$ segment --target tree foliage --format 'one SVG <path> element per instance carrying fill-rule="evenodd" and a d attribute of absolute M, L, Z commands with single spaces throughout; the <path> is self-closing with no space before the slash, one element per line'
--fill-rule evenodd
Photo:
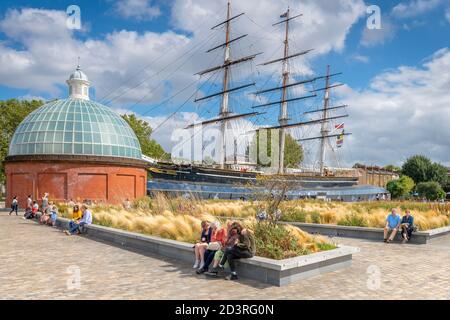
<path fill-rule="evenodd" d="M 27 115 L 39 107 L 42 106 L 44 102 L 40 100 L 34 100 L 30 101 L 26 100 L 11 99 L 4 101 L 0 101 L 0 110 L 1 114 L 0 121 L 0 183 L 5 183 L 5 175 L 3 163 L 8 152 L 10 142 L 15 131 L 19 125 Z"/>
<path fill-rule="evenodd" d="M 402 167 L 402 174 L 406 175 L 412 178 L 416 184 L 418 183 L 427 181 L 429 169 L 432 163 L 427 157 L 420 155 L 414 155 L 406 160 Z"/>
<path fill-rule="evenodd" d="M 431 182 L 422 182 L 417 185 L 417 191 L 419 194 L 419 196 L 424 197 L 429 200 L 436 200 L 445 198 L 445 194 L 446 195 L 444 191 L 439 183 L 434 181 L 429 181 Z"/>
<path fill-rule="evenodd" d="M 169 159 L 170 155 L 166 153 L 162 147 L 155 140 L 150 138 L 152 133 L 152 129 L 149 123 L 141 119 L 139 119 L 133 114 L 125 114 L 121 116 L 130 126 L 136 135 L 139 141 L 141 148 L 143 154 L 156 159 L 165 160 Z"/>
<path fill-rule="evenodd" d="M 388 182 L 386 188 L 391 194 L 392 198 L 400 198 L 409 196 L 415 185 L 414 180 L 409 177 L 405 175 L 404 175 L 399 178 L 400 179 L 394 180 L 392 180 Z"/>
<path fill-rule="evenodd" d="M 438 163 L 432 163 L 432 161 L 426 157 L 421 155 L 415 155 L 406 160 L 402 167 L 402 172 L 403 174 L 411 177 L 415 182 L 417 184 L 421 182 L 427 182 L 434 181 L 438 183 L 443 187 L 445 187 L 448 181 L 447 171 L 446 167 Z"/>
<path fill-rule="evenodd" d="M 299 143 L 290 135 L 286 134 L 285 142 L 284 159 L 284 168 L 294 168 L 298 167 L 303 160 L 303 149 Z M 267 139 L 262 138 L 264 137 L 259 138 L 261 130 L 257 132 L 252 143 L 254 148 L 256 143 L 256 149 L 258 157 L 257 162 L 260 166 L 268 167 L 272 165 L 271 160 L 272 153 L 271 150 L 271 134 L 272 130 L 267 130 Z M 267 159 L 271 159 L 268 162 L 261 159 L 259 155 L 264 153 L 264 148 L 266 151 Z"/>
<path fill-rule="evenodd" d="M 388 171 L 396 172 L 400 172 L 401 170 L 401 168 L 397 166 L 393 165 L 387 165 L 382 168 Z"/>

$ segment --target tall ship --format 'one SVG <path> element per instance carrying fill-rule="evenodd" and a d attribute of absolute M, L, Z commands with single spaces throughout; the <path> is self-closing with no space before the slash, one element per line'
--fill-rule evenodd
<path fill-rule="evenodd" d="M 207 77 L 212 74 L 222 79 L 220 90 L 195 98 L 196 103 L 211 102 L 219 111 L 217 116 L 207 120 L 190 124 L 185 128 L 193 130 L 210 126 L 217 128 L 220 133 L 216 143 L 217 161 L 208 165 L 201 163 L 154 162 L 149 167 L 149 191 L 179 192 L 194 192 L 203 197 L 242 198 L 250 194 L 261 176 L 271 180 L 288 180 L 294 182 L 292 197 L 306 197 L 329 196 L 342 199 L 347 195 L 353 197 L 369 197 L 386 191 L 381 188 L 358 188 L 358 177 L 344 174 L 337 174 L 327 166 L 326 160 L 343 146 L 344 137 L 352 133 L 344 131 L 342 119 L 348 117 L 346 110 L 347 105 L 331 105 L 331 96 L 332 90 L 344 84 L 330 82 L 342 73 L 331 73 L 331 67 L 327 66 L 324 75 L 300 78 L 292 75 L 291 61 L 310 53 L 313 49 L 297 51 L 291 50 L 290 33 L 290 24 L 301 18 L 302 14 L 293 14 L 289 8 L 279 16 L 281 20 L 274 23 L 272 27 L 280 27 L 284 29 L 283 46 L 278 58 L 263 62 L 258 65 L 261 69 L 269 68 L 278 74 L 279 85 L 260 88 L 249 93 L 245 90 L 259 88 L 255 81 L 245 82 L 246 77 L 239 73 L 237 84 L 233 83 L 233 71 L 243 64 L 252 63 L 261 53 L 254 53 L 236 58 L 232 53 L 232 48 L 248 34 L 241 34 L 233 38 L 231 32 L 233 23 L 245 14 L 232 15 L 230 2 L 228 2 L 226 19 L 211 28 L 212 30 L 223 29 L 225 36 L 224 42 L 217 45 L 206 52 L 223 51 L 223 60 L 220 65 L 208 68 L 196 74 L 201 77 Z M 244 119 L 248 122 L 255 118 L 254 123 L 263 121 L 257 119 L 269 115 L 273 119 L 274 108 L 278 108 L 278 121 L 272 125 L 254 125 L 238 135 L 246 135 L 254 142 L 263 137 L 270 131 L 275 138 L 271 138 L 274 143 L 272 147 L 271 162 L 269 167 L 260 165 L 258 156 L 254 160 L 250 155 L 251 144 L 247 145 L 244 156 L 239 156 L 237 151 L 239 143 L 229 129 L 233 124 Z M 299 145 L 314 141 L 318 143 L 318 153 L 315 168 L 306 169 L 286 168 L 285 163 L 288 136 L 295 139 Z M 248 93 L 258 102 L 247 112 L 239 112 L 239 103 L 231 104 L 233 95 L 241 96 Z M 313 107 L 303 108 L 303 112 L 298 112 L 298 103 L 309 99 L 321 99 L 321 104 Z M 234 151 L 231 156 L 227 154 L 227 146 L 234 144 Z M 292 121 L 291 114 L 295 114 L 300 121 Z"/>

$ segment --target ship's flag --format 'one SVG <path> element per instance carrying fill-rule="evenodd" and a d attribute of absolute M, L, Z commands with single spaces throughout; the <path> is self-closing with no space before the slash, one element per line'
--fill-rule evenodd
<path fill-rule="evenodd" d="M 336 130 L 343 129 L 344 129 L 344 123 L 339 123 L 341 124 L 336 124 L 335 127 Z"/>
<path fill-rule="evenodd" d="M 287 18 L 287 16 L 288 12 L 283 13 L 285 14 L 280 15 L 280 18 Z"/>
<path fill-rule="evenodd" d="M 339 135 L 338 134 L 336 144 L 338 148 L 342 147 L 344 140 L 344 135 L 343 133 Z"/>

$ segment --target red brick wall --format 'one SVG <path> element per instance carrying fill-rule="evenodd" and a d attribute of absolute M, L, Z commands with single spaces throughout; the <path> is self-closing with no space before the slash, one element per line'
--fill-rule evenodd
<path fill-rule="evenodd" d="M 147 170 L 143 168 L 105 164 L 94 164 L 75 162 L 56 163 L 52 162 L 26 161 L 22 162 L 5 162 L 5 167 L 7 179 L 6 189 L 6 205 L 9 205 L 14 195 L 19 196 L 19 207 L 24 208 L 28 194 L 32 194 L 34 199 L 41 199 L 44 193 L 48 191 L 50 200 L 61 202 L 71 199 L 81 201 L 86 199 L 115 204 L 120 203 L 127 198 L 131 200 L 146 195 Z"/>

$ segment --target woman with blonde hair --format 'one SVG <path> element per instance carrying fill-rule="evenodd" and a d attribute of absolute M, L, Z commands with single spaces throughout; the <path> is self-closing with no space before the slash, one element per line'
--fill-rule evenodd
<path fill-rule="evenodd" d="M 201 230 L 200 242 L 196 243 L 194 246 L 195 258 L 195 262 L 193 266 L 194 269 L 199 268 L 203 268 L 204 264 L 204 255 L 207 247 L 210 241 L 211 241 L 212 229 L 211 229 L 208 221 L 202 221 L 201 224 Z"/>
<path fill-rule="evenodd" d="M 197 270 L 197 274 L 201 274 L 208 271 L 209 266 L 212 262 L 216 253 L 225 246 L 226 239 L 227 237 L 225 228 L 221 228 L 220 224 L 217 220 L 211 223 L 211 231 L 212 229 L 211 240 L 208 245 L 204 254 L 204 263 L 202 267 Z"/>

